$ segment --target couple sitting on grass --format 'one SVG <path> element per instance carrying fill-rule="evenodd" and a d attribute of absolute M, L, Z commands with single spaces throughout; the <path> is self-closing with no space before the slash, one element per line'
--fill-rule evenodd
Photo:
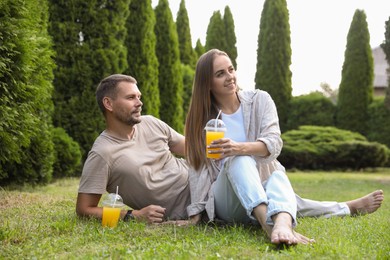
<path fill-rule="evenodd" d="M 197 63 L 190 106 L 186 121 L 185 137 L 178 133 L 164 122 L 152 116 L 141 116 L 142 107 L 141 94 L 133 77 L 119 74 L 109 76 L 101 81 L 96 90 L 96 99 L 106 121 L 106 128 L 95 141 L 84 165 L 78 192 L 76 211 L 79 216 L 102 217 L 102 208 L 97 206 L 104 192 L 114 193 L 119 185 L 119 193 L 123 200 L 132 210 L 123 210 L 120 217 L 125 220 L 133 219 L 150 223 L 160 223 L 172 220 L 181 225 L 191 224 L 218 219 L 229 223 L 258 223 L 266 233 L 272 243 L 292 245 L 310 243 L 315 241 L 294 231 L 298 217 L 324 217 L 368 214 L 374 212 L 381 206 L 384 196 L 380 189 L 360 198 L 345 202 L 326 202 L 304 199 L 295 194 L 283 166 L 276 160 L 283 147 L 276 108 L 269 94 L 260 90 L 240 90 L 236 82 L 236 73 L 231 61 L 225 52 L 214 49 L 202 55 Z M 221 156 L 219 160 L 207 159 L 204 128 L 208 120 L 216 117 L 219 111 L 228 130 L 223 138 L 215 141 L 208 147 L 218 149 Z M 174 157 L 183 155 L 185 159 Z"/>

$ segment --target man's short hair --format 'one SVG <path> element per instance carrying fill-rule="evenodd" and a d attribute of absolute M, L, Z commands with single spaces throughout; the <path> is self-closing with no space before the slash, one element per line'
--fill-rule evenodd
<path fill-rule="evenodd" d="M 103 114 L 105 114 L 105 108 L 103 104 L 103 99 L 104 97 L 108 97 L 114 99 L 116 98 L 118 91 L 117 86 L 118 86 L 120 82 L 127 82 L 136 84 L 137 83 L 136 79 L 130 76 L 121 74 L 114 74 L 105 78 L 101 81 L 97 87 L 96 92 L 96 99 L 99 107 Z"/>

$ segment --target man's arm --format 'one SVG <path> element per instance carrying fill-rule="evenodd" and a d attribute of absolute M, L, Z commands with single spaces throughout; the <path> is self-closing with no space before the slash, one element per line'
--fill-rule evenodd
<path fill-rule="evenodd" d="M 78 216 L 85 217 L 91 217 L 102 218 L 103 210 L 102 208 L 97 206 L 102 195 L 100 194 L 96 194 L 78 193 L 76 208 L 76 212 Z M 149 223 L 160 223 L 163 221 L 165 210 L 166 209 L 156 205 L 150 205 L 139 210 L 133 210 L 133 215 L 136 219 L 145 221 Z M 127 212 L 127 210 L 121 210 L 121 219 L 123 219 Z"/>
<path fill-rule="evenodd" d="M 77 201 L 76 206 L 76 212 L 78 216 L 83 217 L 91 217 L 102 218 L 102 213 L 103 211 L 101 207 L 98 207 L 98 204 L 102 195 L 100 194 L 96 194 L 78 193 Z"/>
<path fill-rule="evenodd" d="M 184 157 L 185 153 L 185 137 L 182 135 L 180 135 L 180 141 L 175 144 L 176 145 L 170 146 L 170 148 L 171 152 L 177 155 L 182 156 Z"/>
<path fill-rule="evenodd" d="M 99 194 L 78 193 L 77 201 L 76 206 L 76 212 L 78 216 L 83 217 L 93 217 L 101 219 L 103 214 L 103 209 L 102 207 L 98 207 L 98 204 L 100 200 L 102 195 L 100 194 Z M 122 210 L 120 215 L 121 219 L 123 219 L 127 212 L 127 210 Z"/>

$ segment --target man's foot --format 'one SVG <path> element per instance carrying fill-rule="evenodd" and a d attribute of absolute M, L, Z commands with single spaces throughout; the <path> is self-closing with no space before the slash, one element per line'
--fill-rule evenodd
<path fill-rule="evenodd" d="M 384 195 L 382 190 L 377 190 L 365 196 L 351 201 L 347 201 L 346 203 L 350 209 L 351 213 L 351 216 L 363 215 L 372 213 L 376 211 L 381 205 L 382 202 L 384 198 Z"/>

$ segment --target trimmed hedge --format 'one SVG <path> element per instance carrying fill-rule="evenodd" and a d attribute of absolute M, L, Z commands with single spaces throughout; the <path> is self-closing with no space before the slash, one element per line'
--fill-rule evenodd
<path fill-rule="evenodd" d="M 385 145 L 375 142 L 370 142 L 361 134 L 345 130 L 338 129 L 334 127 L 306 126 L 302 126 L 295 130 L 288 131 L 282 134 L 284 145 L 283 151 L 279 157 L 279 161 L 287 168 L 326 170 L 333 169 L 348 169 L 357 170 L 370 167 L 381 167 L 385 165 L 389 157 L 389 149 Z"/>

